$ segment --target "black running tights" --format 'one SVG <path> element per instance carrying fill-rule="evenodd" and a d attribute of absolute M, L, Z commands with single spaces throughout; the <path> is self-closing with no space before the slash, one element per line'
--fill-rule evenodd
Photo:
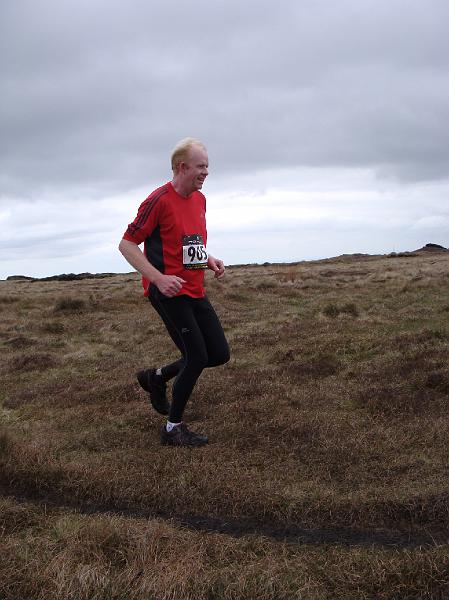
<path fill-rule="evenodd" d="M 226 363 L 230 357 L 228 344 L 219 320 L 207 297 L 201 298 L 194 298 L 184 295 L 169 298 L 155 291 L 150 297 L 151 303 L 162 319 L 170 336 L 182 354 L 182 358 L 161 370 L 166 380 L 176 375 L 172 392 L 172 400 L 169 418 L 170 422 L 181 422 L 184 409 L 199 376 L 204 368 L 217 366 Z"/>

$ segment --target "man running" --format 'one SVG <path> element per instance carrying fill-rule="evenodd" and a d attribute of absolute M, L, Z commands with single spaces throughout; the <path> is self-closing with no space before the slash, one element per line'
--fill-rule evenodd
<path fill-rule="evenodd" d="M 171 181 L 153 191 L 141 205 L 134 221 L 128 227 L 118 248 L 127 261 L 141 274 L 144 292 L 164 323 L 170 336 L 180 351 L 182 356 L 179 360 L 156 369 L 145 369 L 137 373 L 138 382 L 150 396 L 150 400 L 155 410 L 168 416 L 168 422 L 162 427 L 161 441 L 163 445 L 184 446 L 201 446 L 209 442 L 207 437 L 190 431 L 182 420 L 185 407 L 199 376 L 204 368 L 221 365 L 229 361 L 229 347 L 219 320 L 205 293 L 204 282 L 204 271 L 208 268 L 214 271 L 216 278 L 222 278 L 225 272 L 224 262 L 209 255 L 206 249 L 207 237 L 205 214 L 206 210 L 206 199 L 200 191 L 208 174 L 208 157 L 206 148 L 198 139 L 186 138 L 176 145 L 171 158 L 173 177 Z M 166 382 L 174 377 L 171 406 L 166 397 Z M 137 247 L 144 241 L 144 253 Z"/>

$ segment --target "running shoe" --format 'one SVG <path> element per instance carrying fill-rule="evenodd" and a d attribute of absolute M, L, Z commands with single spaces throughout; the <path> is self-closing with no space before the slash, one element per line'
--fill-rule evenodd
<path fill-rule="evenodd" d="M 154 409 L 159 413 L 163 415 L 168 415 L 170 407 L 166 397 L 166 385 L 160 376 L 156 376 L 156 369 L 147 369 L 139 371 L 136 375 L 139 384 L 145 391 L 149 393 L 151 403 Z"/>
<path fill-rule="evenodd" d="M 183 422 L 176 426 L 168 433 L 164 424 L 161 434 L 161 441 L 162 445 L 177 446 L 182 446 L 199 447 L 208 443 L 208 439 L 207 437 L 193 432 L 188 429 L 186 424 Z"/>

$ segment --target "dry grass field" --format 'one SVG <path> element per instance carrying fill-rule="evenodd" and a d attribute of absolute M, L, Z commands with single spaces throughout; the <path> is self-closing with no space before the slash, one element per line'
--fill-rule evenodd
<path fill-rule="evenodd" d="M 0 599 L 100 600 L 363 599 L 449 599 L 449 360 L 449 253 L 422 253 L 399 257 L 350 256 L 292 265 L 230 267 L 224 282 L 208 280 L 208 290 L 229 338 L 233 359 L 225 366 L 204 372 L 185 414 L 193 429 L 209 434 L 210 445 L 200 449 L 160 447 L 158 434 L 164 418 L 153 411 L 133 374 L 140 368 L 160 365 L 177 354 L 151 306 L 141 295 L 139 277 L 134 274 L 67 282 L 0 281 L 1 388 L 0 393 Z"/>

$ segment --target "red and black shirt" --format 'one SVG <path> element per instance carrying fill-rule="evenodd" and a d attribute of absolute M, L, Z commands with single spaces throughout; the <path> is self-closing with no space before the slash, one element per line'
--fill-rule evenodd
<path fill-rule="evenodd" d="M 144 243 L 144 253 L 151 264 L 161 272 L 167 275 L 177 275 L 186 281 L 178 295 L 184 294 L 196 298 L 204 297 L 204 270 L 207 266 L 207 235 L 205 215 L 206 209 L 206 200 L 202 192 L 196 191 L 187 197 L 179 196 L 170 182 L 153 191 L 140 206 L 136 218 L 128 227 L 124 235 L 124 239 L 138 244 Z M 150 281 L 142 277 L 145 296 L 150 294 Z"/>

